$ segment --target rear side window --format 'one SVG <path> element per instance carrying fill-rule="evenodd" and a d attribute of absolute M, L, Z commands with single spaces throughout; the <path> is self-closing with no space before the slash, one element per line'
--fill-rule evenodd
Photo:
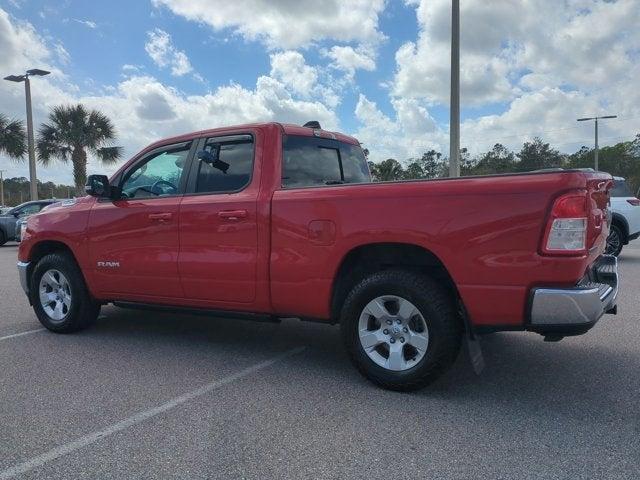
<path fill-rule="evenodd" d="M 634 197 L 634 196 L 630 189 L 624 180 L 614 180 L 614 184 L 610 194 L 611 197 Z"/>
<path fill-rule="evenodd" d="M 297 136 L 285 136 L 283 147 L 282 185 L 286 188 L 292 188 L 331 185 L 347 183 L 366 183 L 371 182 L 367 163 L 363 151 L 359 146 L 324 138 Z"/>
<path fill-rule="evenodd" d="M 212 193 L 235 192 L 243 189 L 250 183 L 253 166 L 254 150 L 253 138 L 249 135 L 240 135 L 228 140 L 212 138 L 207 140 L 204 150 L 210 152 L 219 151 L 218 156 L 219 162 L 209 163 L 205 161 L 196 159 L 197 164 L 197 177 L 195 189 L 195 193 Z"/>

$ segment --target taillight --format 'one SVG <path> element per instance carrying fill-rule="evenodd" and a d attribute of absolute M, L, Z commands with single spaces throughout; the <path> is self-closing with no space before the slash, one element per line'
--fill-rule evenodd
<path fill-rule="evenodd" d="M 635 206 L 640 206 L 640 199 L 634 198 L 632 199 L 627 199 L 627 202 L 632 205 Z"/>
<path fill-rule="evenodd" d="M 560 196 L 555 201 L 551 210 L 542 247 L 542 251 L 547 254 L 564 255 L 571 255 L 582 254 L 586 252 L 588 220 L 586 192 L 574 192 Z"/>

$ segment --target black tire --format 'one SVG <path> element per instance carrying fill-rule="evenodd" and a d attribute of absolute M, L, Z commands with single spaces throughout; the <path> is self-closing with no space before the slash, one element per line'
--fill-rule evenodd
<path fill-rule="evenodd" d="M 87 289 L 82 273 L 71 255 L 63 253 L 52 253 L 41 258 L 34 268 L 30 283 L 30 297 L 35 313 L 42 325 L 51 331 L 58 333 L 71 333 L 86 328 L 96 320 L 100 311 L 100 304 L 94 301 Z M 40 300 L 39 286 L 43 275 L 52 270 L 60 272 L 67 281 L 70 293 L 70 304 L 63 318 L 56 321 L 45 311 Z"/>
<path fill-rule="evenodd" d="M 621 253 L 623 247 L 624 241 L 624 236 L 622 230 L 616 224 L 612 224 L 610 228 L 610 232 L 607 238 L 606 251 L 607 254 L 617 256 Z"/>
<path fill-rule="evenodd" d="M 429 277 L 403 270 L 387 270 L 370 275 L 355 286 L 347 297 L 341 312 L 341 330 L 344 342 L 352 361 L 361 374 L 374 383 L 386 389 L 401 391 L 410 391 L 420 389 L 431 383 L 449 369 L 457 357 L 460 349 L 463 331 L 462 322 L 456 310 L 451 294 Z M 427 325 L 429 341 L 425 354 L 416 364 L 406 370 L 394 371 L 379 365 L 370 358 L 361 344 L 359 333 L 360 316 L 367 303 L 381 296 L 396 296 L 408 300 L 418 309 Z"/>
<path fill-rule="evenodd" d="M 6 241 L 6 236 L 2 230 L 0 230 L 0 246 L 4 245 L 5 244 L 7 240 Z"/>

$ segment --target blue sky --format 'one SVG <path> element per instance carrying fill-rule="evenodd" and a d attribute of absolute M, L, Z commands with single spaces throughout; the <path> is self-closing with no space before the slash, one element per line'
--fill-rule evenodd
<path fill-rule="evenodd" d="M 42 122 L 53 104 L 82 102 L 113 117 L 127 156 L 160 137 L 197 129 L 256 120 L 295 122 L 318 119 L 326 126 L 357 136 L 371 151 L 374 161 L 391 156 L 403 160 L 432 148 L 448 152 L 448 107 L 450 7 L 449 0 L 328 0 L 324 2 L 300 0 L 159 0 L 93 2 L 66 0 L 0 0 L 0 39 L 8 48 L 0 63 L 5 75 L 36 67 L 52 69 L 53 75 L 33 82 L 36 123 Z M 590 127 L 575 123 L 575 117 L 603 113 L 617 113 L 621 118 L 603 127 L 603 143 L 634 137 L 640 117 L 640 96 L 634 86 L 638 79 L 640 42 L 640 2 L 629 0 L 606 2 L 598 0 L 493 0 L 466 0 L 462 6 L 462 145 L 479 154 L 499 141 L 515 149 L 538 134 L 561 150 L 570 151 L 593 141 Z M 0 112 L 24 119 L 22 91 L 3 81 L 0 87 Z M 41 172 L 57 181 L 68 181 L 71 173 L 56 167 Z M 25 166 L 0 157 L 10 175 L 25 174 Z M 90 161 L 90 171 L 103 169 Z"/>

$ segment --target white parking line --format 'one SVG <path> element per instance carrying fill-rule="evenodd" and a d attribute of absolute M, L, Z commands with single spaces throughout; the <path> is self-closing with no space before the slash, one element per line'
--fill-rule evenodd
<path fill-rule="evenodd" d="M 6 340 L 34 333 L 40 332 L 46 330 L 45 328 L 38 328 L 40 329 L 36 329 L 23 332 L 10 335 L 6 336 L 0 337 L 0 341 Z"/>
<path fill-rule="evenodd" d="M 266 368 L 286 358 L 299 353 L 303 351 L 305 347 L 298 347 L 270 359 L 246 368 L 236 373 L 212 382 L 197 389 L 174 398 L 163 404 L 145 411 L 140 412 L 124 420 L 98 431 L 89 434 L 69 443 L 60 446 L 0 472 L 0 480 L 10 479 L 15 477 L 63 456 L 85 447 L 99 440 L 138 424 L 221 387 L 243 378 L 253 373 Z"/>

